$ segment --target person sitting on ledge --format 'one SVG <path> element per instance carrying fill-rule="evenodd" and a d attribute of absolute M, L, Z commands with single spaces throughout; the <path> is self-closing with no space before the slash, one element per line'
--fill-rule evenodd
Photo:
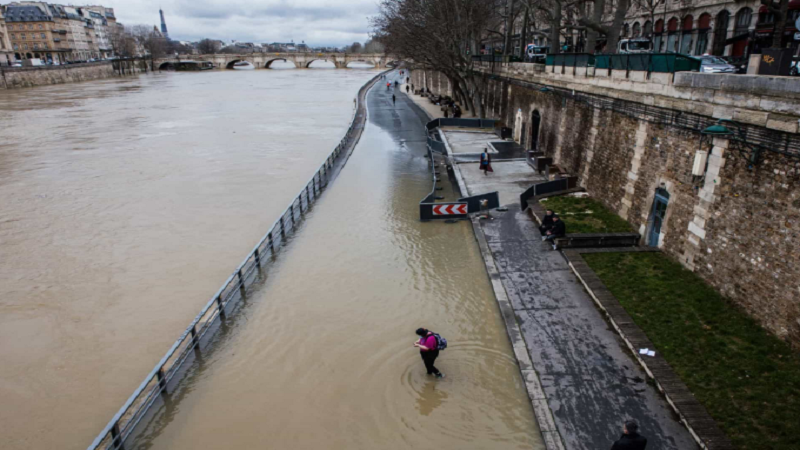
<path fill-rule="evenodd" d="M 555 238 L 564 236 L 566 233 L 565 227 L 565 223 L 560 220 L 559 216 L 553 214 L 553 225 L 551 229 L 547 231 L 544 240 L 550 241 L 554 250 L 558 249 L 555 243 Z"/>
<path fill-rule="evenodd" d="M 554 215 L 551 209 L 546 210 L 546 214 L 542 220 L 542 224 L 539 228 L 543 242 L 546 238 L 547 231 L 551 229 L 553 224 L 553 217 Z"/>

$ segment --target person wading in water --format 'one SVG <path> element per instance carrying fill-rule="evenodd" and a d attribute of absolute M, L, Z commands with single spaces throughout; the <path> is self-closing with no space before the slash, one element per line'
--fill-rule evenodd
<path fill-rule="evenodd" d="M 414 346 L 419 348 L 421 356 L 426 368 L 428 376 L 432 374 L 436 376 L 436 378 L 443 378 L 444 374 L 439 371 L 434 365 L 434 362 L 439 355 L 439 345 L 437 337 L 434 333 L 424 328 L 418 328 L 415 333 L 421 338 L 413 344 Z"/>

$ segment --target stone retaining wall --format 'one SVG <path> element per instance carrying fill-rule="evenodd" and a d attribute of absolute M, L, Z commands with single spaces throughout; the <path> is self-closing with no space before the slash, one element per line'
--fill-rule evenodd
<path fill-rule="evenodd" d="M 722 293 L 740 305 L 766 328 L 796 345 L 800 345 L 800 254 L 797 250 L 800 233 L 800 161 L 793 162 L 772 152 L 763 152 L 760 163 L 751 168 L 736 144 L 724 139 L 704 139 L 697 133 L 663 123 L 647 122 L 611 109 L 600 109 L 551 92 L 541 92 L 538 87 L 522 87 L 503 77 L 487 78 L 486 115 L 498 118 L 511 127 L 521 127 L 513 133 L 524 147 L 531 148 L 533 112 L 537 111 L 541 117 L 537 147 L 570 174 L 578 176 L 580 185 L 632 224 L 645 240 L 653 224 L 652 211 L 656 188 L 666 189 L 670 196 L 658 246 L 667 254 L 698 274 Z M 705 177 L 692 176 L 692 169 L 696 150 L 710 151 Z M 436 93 L 447 84 L 441 76 L 427 73 L 428 87 Z M 619 90 L 593 86 L 593 93 L 620 99 Z M 414 71 L 413 82 L 422 87 L 423 71 Z M 695 84 L 695 74 L 680 82 Z M 698 102 L 677 99 L 686 107 Z M 624 101 L 636 101 L 637 97 L 625 97 Z M 647 97 L 639 94 L 638 100 L 643 103 Z M 547 79 L 538 77 L 536 83 L 544 83 Z"/>
<path fill-rule="evenodd" d="M 0 68 L 0 89 L 11 89 L 77 82 L 110 78 L 117 76 L 138 74 L 147 70 L 144 61 L 118 61 L 114 62 L 104 62 L 69 65 L 13 68 Z"/>

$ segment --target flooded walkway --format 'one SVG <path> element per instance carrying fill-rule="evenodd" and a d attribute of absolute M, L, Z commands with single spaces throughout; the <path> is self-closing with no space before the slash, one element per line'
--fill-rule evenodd
<path fill-rule="evenodd" d="M 172 449 L 219 448 L 315 448 L 340 449 L 410 448 L 427 449 L 542 449 L 540 434 L 470 224 L 420 223 L 418 203 L 432 188 L 425 153 L 424 116 L 401 95 L 393 106 L 391 92 L 378 84 L 368 95 L 369 121 L 360 142 L 338 178 L 329 186 L 271 268 L 265 282 L 250 293 L 248 299 L 209 352 L 190 369 L 188 378 L 136 439 L 135 448 Z M 436 330 L 451 342 L 436 364 L 448 376 L 440 381 L 427 376 L 414 345 L 414 330 L 421 326 Z M 444 181 L 442 195 L 455 199 L 456 193 Z"/>

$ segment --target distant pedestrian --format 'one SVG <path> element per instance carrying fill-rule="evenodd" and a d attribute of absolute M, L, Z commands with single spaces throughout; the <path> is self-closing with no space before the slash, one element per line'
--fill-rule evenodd
<path fill-rule="evenodd" d="M 552 228 L 553 224 L 553 220 L 554 214 L 551 209 L 546 210 L 546 214 L 542 220 L 542 224 L 539 228 L 540 232 L 542 235 L 543 242 L 546 238 L 546 233 Z"/>
<path fill-rule="evenodd" d="M 409 93 L 409 89 L 410 89 L 409 85 L 406 85 L 406 90 L 407 94 Z"/>
<path fill-rule="evenodd" d="M 444 111 L 444 117 L 447 118 L 449 117 L 449 108 L 445 108 Z"/>
<path fill-rule="evenodd" d="M 434 362 L 439 355 L 439 337 L 434 333 L 424 328 L 418 328 L 415 333 L 421 338 L 413 344 L 414 346 L 420 349 L 420 353 L 428 374 L 429 375 L 433 374 L 438 378 L 443 378 L 444 374 L 439 371 L 434 365 Z"/>
<path fill-rule="evenodd" d="M 647 443 L 647 439 L 638 433 L 638 424 L 633 420 L 628 420 L 623 427 L 623 434 L 619 440 L 618 440 L 612 445 L 611 450 L 645 450 Z"/>
<path fill-rule="evenodd" d="M 398 87 L 399 85 L 399 83 L 396 79 L 394 83 L 395 87 Z"/>
<path fill-rule="evenodd" d="M 406 77 L 406 83 L 409 83 L 410 79 L 410 77 Z"/>
<path fill-rule="evenodd" d="M 396 101 L 396 97 L 393 93 L 392 97 L 393 105 L 395 105 Z"/>
<path fill-rule="evenodd" d="M 564 236 L 566 233 L 565 223 L 560 220 L 559 216 L 553 214 L 553 221 L 552 228 L 546 232 L 546 237 L 545 235 L 544 240 L 552 242 L 553 251 L 557 249 L 555 242 L 556 238 Z"/>
<path fill-rule="evenodd" d="M 386 85 L 387 89 L 388 90 L 389 90 L 391 85 L 390 81 L 389 83 L 388 81 Z"/>
<path fill-rule="evenodd" d="M 489 153 L 487 148 L 483 153 L 481 153 L 480 160 L 480 170 L 483 170 L 485 177 L 487 174 L 487 172 L 493 172 L 493 169 L 491 165 L 491 157 Z"/>

